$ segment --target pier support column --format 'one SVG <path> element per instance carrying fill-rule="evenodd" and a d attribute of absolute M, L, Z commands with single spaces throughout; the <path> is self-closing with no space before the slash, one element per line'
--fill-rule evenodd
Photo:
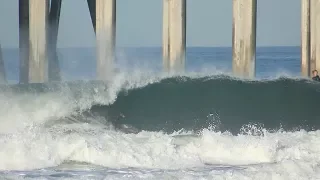
<path fill-rule="evenodd" d="M 87 0 L 87 2 L 88 6 L 91 19 L 94 31 L 95 33 L 96 31 L 96 7 L 95 9 L 96 5 L 96 0 Z"/>
<path fill-rule="evenodd" d="M 302 76 L 309 77 L 310 77 L 311 68 L 310 67 L 311 63 L 310 65 L 310 1 L 312 0 L 301 0 L 301 72 Z"/>
<path fill-rule="evenodd" d="M 48 81 L 48 72 L 47 49 L 47 34 L 48 14 L 49 0 L 29 0 L 29 17 L 30 41 L 29 48 L 30 46 L 29 59 L 29 83 L 42 83 Z"/>
<path fill-rule="evenodd" d="M 6 77 L 5 69 L 4 64 L 4 62 L 2 54 L 2 48 L 0 43 L 0 83 L 5 83 L 7 82 Z"/>
<path fill-rule="evenodd" d="M 317 65 L 317 44 L 317 24 L 316 26 L 317 20 L 317 8 L 318 0 L 310 0 L 310 37 L 310 71 L 315 70 Z M 311 75 L 311 72 L 310 73 Z"/>
<path fill-rule="evenodd" d="M 97 78 L 100 80 L 110 80 L 112 77 L 114 69 L 115 50 L 116 34 L 116 0 L 96 0 L 96 39 L 97 47 L 96 45 L 97 51 Z"/>
<path fill-rule="evenodd" d="M 48 63 L 48 77 L 49 81 L 60 81 L 61 79 L 60 68 L 58 56 L 57 51 L 57 43 L 59 24 L 62 0 L 51 0 L 51 3 L 49 15 L 49 23 L 48 50 L 48 56 L 49 54 Z"/>
<path fill-rule="evenodd" d="M 233 60 L 232 65 L 234 74 L 240 77 L 251 78 L 255 76 L 256 47 L 256 22 L 257 0 L 233 0 L 233 29 L 232 40 Z"/>
<path fill-rule="evenodd" d="M 320 1 L 318 0 L 310 0 L 310 75 L 312 71 L 316 69 L 316 70 L 320 71 L 320 26 L 319 27 L 320 19 Z"/>
<path fill-rule="evenodd" d="M 316 22 L 315 24 L 316 16 L 316 5 L 318 0 L 310 0 L 310 63 L 310 70 L 309 74 L 311 74 L 311 71 L 315 69 L 316 69 Z"/>
<path fill-rule="evenodd" d="M 320 23 L 320 0 L 312 0 L 311 3 L 312 3 L 310 8 L 311 8 L 311 32 L 311 71 L 315 69 L 319 71 L 320 71 Z"/>
<path fill-rule="evenodd" d="M 186 47 L 186 9 L 187 3 L 186 5 L 186 0 L 163 0 L 163 62 L 164 70 L 168 72 L 180 72 L 184 71 L 185 67 Z"/>
<path fill-rule="evenodd" d="M 162 45 L 163 63 L 163 67 L 165 71 L 170 71 L 169 60 L 170 60 L 169 57 L 170 57 L 169 52 L 170 47 L 169 40 L 170 40 L 169 33 L 169 21 L 170 23 L 169 16 L 170 18 L 169 11 L 169 6 L 170 0 L 163 0 L 163 12 L 162 33 Z"/>
<path fill-rule="evenodd" d="M 19 83 L 28 83 L 29 71 L 29 0 L 19 0 L 19 60 L 20 58 L 19 67 Z"/>

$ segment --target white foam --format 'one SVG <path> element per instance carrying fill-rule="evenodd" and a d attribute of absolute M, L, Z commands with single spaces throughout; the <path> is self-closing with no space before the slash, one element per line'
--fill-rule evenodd
<path fill-rule="evenodd" d="M 85 109 L 96 103 L 110 104 L 116 100 L 118 92 L 123 89 L 139 88 L 151 83 L 157 82 L 164 78 L 173 75 L 148 73 L 144 71 L 135 71 L 126 73 L 119 73 L 106 91 L 103 86 L 96 86 L 94 94 L 82 85 L 76 98 L 68 86 L 62 87 L 61 91 L 38 94 L 34 93 L 22 93 L 4 92 L 0 93 L 0 102 L 2 106 L 0 110 L 0 170 L 26 170 L 56 166 L 66 161 L 74 161 L 85 162 L 110 168 L 120 168 L 133 167 L 143 169 L 160 169 L 159 173 L 141 173 L 134 176 L 160 178 L 173 177 L 172 172 L 180 179 L 195 179 L 200 177 L 215 178 L 219 177 L 227 179 L 291 179 L 309 177 L 314 178 L 319 177 L 320 147 L 320 131 L 307 132 L 303 131 L 291 132 L 279 132 L 271 133 L 265 132 L 264 136 L 242 135 L 234 136 L 230 134 L 204 130 L 200 136 L 180 134 L 165 134 L 161 132 L 142 132 L 138 134 L 125 134 L 115 131 L 111 128 L 89 124 L 58 125 L 47 127 L 43 126 L 44 123 L 60 117 L 68 116 L 76 109 Z M 227 169 L 217 170 L 217 165 L 232 166 L 233 170 Z M 181 170 L 184 168 L 203 168 L 201 172 L 197 172 L 190 170 Z M 199 74 L 195 73 L 187 76 L 196 77 L 208 76 L 208 74 Z M 215 167 L 205 172 L 206 164 L 210 164 Z M 124 176 L 117 174 L 110 174 L 110 179 Z M 175 171 L 164 171 L 169 169 Z"/>
<path fill-rule="evenodd" d="M 4 133 L 12 131 L 22 130 L 26 127 L 44 123 L 49 120 L 67 116 L 74 113 L 75 109 L 82 110 L 89 108 L 94 104 L 100 103 L 105 105 L 112 104 L 117 98 L 117 94 L 122 90 L 126 90 L 143 87 L 149 84 L 157 82 L 165 78 L 181 75 L 194 78 L 203 77 L 209 77 L 213 75 L 219 75 L 223 72 L 213 71 L 210 75 L 209 71 L 207 72 L 172 73 L 169 74 L 165 73 L 157 73 L 143 69 L 119 72 L 108 85 L 108 89 L 104 84 L 95 85 L 93 88 L 91 84 L 81 83 L 78 85 L 76 94 L 71 89 L 70 85 L 63 84 L 60 86 L 60 90 L 54 92 L 40 93 L 40 94 L 32 92 L 23 92 L 16 93 L 8 91 L 0 92 L 0 102 L 2 106 L 0 109 L 0 133 Z M 91 91 L 94 90 L 94 95 Z"/>
<path fill-rule="evenodd" d="M 39 93 L 28 92 L 18 93 L 7 91 L 0 92 L 0 102 L 2 106 L 0 109 L 0 133 L 7 133 L 13 131 L 22 130 L 26 127 L 35 125 L 36 124 L 41 124 L 49 120 L 67 116 L 73 113 L 76 109 L 81 110 L 89 108 L 94 104 L 98 103 L 105 104 L 111 104 L 116 100 L 118 92 L 124 89 L 129 89 L 141 87 L 160 80 L 166 75 L 142 74 L 139 70 L 138 72 L 124 73 L 118 74 L 108 86 L 101 84 L 94 87 L 90 84 L 81 83 L 77 88 L 78 94 L 75 94 L 67 84 L 61 85 L 60 90 L 55 92 Z M 92 88 L 95 93 L 92 93 Z"/>
<path fill-rule="evenodd" d="M 221 166 L 226 167 L 240 168 L 241 170 L 233 169 L 239 178 L 242 172 L 244 177 L 257 177 L 265 174 L 265 177 L 305 177 L 314 177 L 319 175 L 320 149 L 320 131 L 307 132 L 303 131 L 293 132 L 287 132 L 267 133 L 263 136 L 240 135 L 234 136 L 227 133 L 222 133 L 206 130 L 199 136 L 174 136 L 177 134 L 164 134 L 160 132 L 142 132 L 138 134 L 125 134 L 111 130 L 106 130 L 101 127 L 84 124 L 78 124 L 71 126 L 68 125 L 64 126 L 52 127 L 49 129 L 34 128 L 26 132 L 12 135 L 2 136 L 0 140 L 1 147 L 0 152 L 0 170 L 24 170 L 56 166 L 65 161 L 72 161 L 85 162 L 110 168 L 122 168 L 133 167 L 143 169 L 170 169 L 178 171 L 185 168 L 202 168 L 207 164 L 211 164 L 213 168 L 211 173 L 212 177 L 218 175 L 217 167 Z M 185 138 L 183 143 L 176 143 L 178 138 Z M 224 176 L 228 176 L 227 172 Z"/>

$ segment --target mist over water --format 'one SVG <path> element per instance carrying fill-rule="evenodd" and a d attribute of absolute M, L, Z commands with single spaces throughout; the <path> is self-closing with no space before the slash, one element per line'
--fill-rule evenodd
<path fill-rule="evenodd" d="M 320 85 L 307 79 L 295 78 L 289 75 L 285 76 L 274 73 L 272 79 L 243 80 L 230 76 L 219 68 L 209 68 L 201 72 L 188 72 L 181 74 L 164 74 L 153 69 L 133 68 L 131 70 L 121 69 L 110 83 L 91 80 L 73 80 L 68 82 L 24 85 L 4 85 L 0 87 L 0 148 L 0 177 L 16 179 L 22 178 L 27 179 L 267 179 L 319 179 L 320 135 L 318 119 L 320 115 L 317 107 Z"/>

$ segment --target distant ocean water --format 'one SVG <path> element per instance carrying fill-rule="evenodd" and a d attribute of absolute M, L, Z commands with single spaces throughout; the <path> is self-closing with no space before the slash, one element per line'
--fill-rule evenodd
<path fill-rule="evenodd" d="M 64 82 L 26 85 L 15 84 L 18 80 L 19 55 L 17 49 L 3 49 L 7 78 L 13 84 L 0 87 L 0 179 L 238 179 L 257 179 L 261 180 L 280 179 L 320 179 L 320 131 L 318 99 L 320 99 L 320 84 L 300 77 L 300 47 L 261 47 L 257 49 L 256 78 L 251 80 L 239 79 L 231 75 L 231 48 L 220 48 L 201 47 L 187 49 L 186 72 L 174 75 L 162 73 L 161 48 L 135 48 L 117 49 L 117 67 L 119 71 L 109 85 L 95 80 L 95 49 L 77 48 L 59 49 L 59 56 Z"/>
<path fill-rule="evenodd" d="M 258 78 L 264 78 L 277 77 L 282 75 L 295 76 L 300 76 L 300 47 L 257 47 L 256 76 Z M 215 74 L 220 73 L 231 73 L 232 67 L 232 51 L 231 47 L 187 47 L 186 70 L 188 72 L 200 72 L 206 72 Z M 68 80 L 85 79 L 94 79 L 95 75 L 96 61 L 95 48 L 60 48 L 58 55 L 64 78 Z M 154 71 L 162 71 L 162 49 L 158 47 L 142 48 L 118 48 L 117 53 L 117 65 L 123 69 L 144 69 Z M 19 53 L 18 49 L 4 49 L 3 55 L 5 60 L 5 65 L 7 70 L 8 78 L 11 81 L 17 82 L 19 75 L 18 76 L 19 66 Z"/>

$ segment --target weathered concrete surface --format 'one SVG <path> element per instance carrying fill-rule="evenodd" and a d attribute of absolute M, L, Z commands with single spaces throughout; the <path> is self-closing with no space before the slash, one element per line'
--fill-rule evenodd
<path fill-rule="evenodd" d="M 302 76 L 309 77 L 310 77 L 311 68 L 310 67 L 310 0 L 301 0 L 301 72 Z"/>
<path fill-rule="evenodd" d="M 232 65 L 234 74 L 240 77 L 251 78 L 255 76 L 256 47 L 256 22 L 257 0 L 233 0 L 233 31 L 232 38 L 233 60 Z"/>
<path fill-rule="evenodd" d="M 116 0 L 96 0 L 96 40 L 97 46 L 96 44 L 97 54 L 97 80 L 109 80 L 112 78 L 114 69 L 115 52 L 116 24 Z"/>
<path fill-rule="evenodd" d="M 169 16 L 170 18 L 169 11 L 169 4 L 170 0 L 163 0 L 163 7 L 162 32 L 162 44 L 163 62 L 163 67 L 165 71 L 169 71 L 170 67 L 169 66 L 169 56 L 170 58 L 169 51 L 170 47 L 169 40 L 170 40 L 169 33 L 169 21 L 170 23 Z"/>
<path fill-rule="evenodd" d="M 58 56 L 57 51 L 57 43 L 59 24 L 60 18 L 61 6 L 62 0 L 52 0 L 51 3 L 49 15 L 49 23 L 48 50 L 48 55 L 49 59 L 48 66 L 48 72 L 49 72 L 48 76 L 49 81 L 60 81 L 61 79 L 61 73 Z"/>
<path fill-rule="evenodd" d="M 165 71 L 172 72 L 179 72 L 184 71 L 185 67 L 186 47 L 186 9 L 187 3 L 186 5 L 186 0 L 164 0 L 163 3 L 163 63 Z"/>
<path fill-rule="evenodd" d="M 87 0 L 87 2 L 88 6 L 91 19 L 94 31 L 95 33 L 96 31 L 96 0 Z"/>
<path fill-rule="evenodd" d="M 316 8 L 318 0 L 310 0 L 310 71 L 316 69 L 316 46 L 317 38 L 316 40 L 317 35 L 316 21 L 316 14 L 317 8 Z"/>
<path fill-rule="evenodd" d="M 19 0 L 19 57 L 20 61 L 19 66 L 19 82 L 22 83 L 28 83 L 29 75 L 29 0 Z"/>
<path fill-rule="evenodd" d="M 29 9 L 29 17 L 30 41 L 29 48 L 30 46 L 29 63 L 29 83 L 42 83 L 48 81 L 48 69 L 47 48 L 47 44 L 48 14 L 49 0 L 30 0 Z"/>
<path fill-rule="evenodd" d="M 314 50 L 311 52 L 315 54 L 315 60 L 314 58 L 315 64 L 315 69 L 320 70 L 320 0 L 313 0 L 314 6 L 313 10 L 311 13 L 312 16 L 314 16 L 314 20 L 313 18 L 311 24 L 313 24 L 315 32 L 313 32 L 312 30 L 311 35 L 314 34 L 314 37 L 310 37 L 315 39 L 316 42 L 314 43 L 315 47 L 311 48 Z M 315 53 L 314 51 L 315 48 Z M 312 68 L 311 71 L 313 70 Z"/>
<path fill-rule="evenodd" d="M 2 48 L 0 43 L 0 83 L 7 83 L 5 69 L 3 57 L 2 52 Z"/>

